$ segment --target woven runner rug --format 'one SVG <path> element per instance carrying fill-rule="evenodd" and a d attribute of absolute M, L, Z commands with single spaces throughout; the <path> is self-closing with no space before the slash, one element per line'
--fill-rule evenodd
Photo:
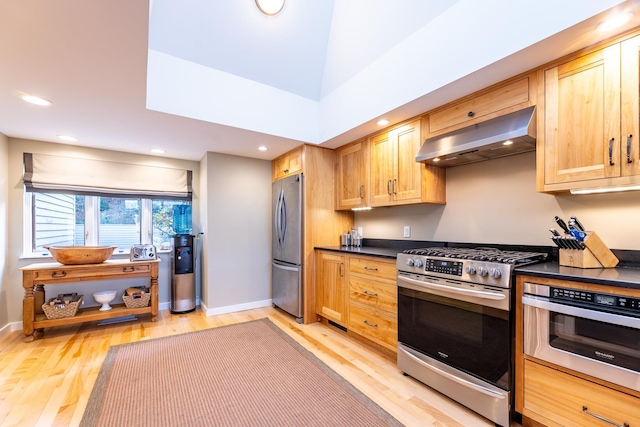
<path fill-rule="evenodd" d="M 259 320 L 111 347 L 101 368 L 81 422 L 81 426 L 335 426 L 402 426 L 399 422 L 265 318 Z"/>

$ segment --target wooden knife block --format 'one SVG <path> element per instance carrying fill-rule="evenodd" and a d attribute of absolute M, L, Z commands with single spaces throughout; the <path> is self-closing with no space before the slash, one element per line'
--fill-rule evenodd
<path fill-rule="evenodd" d="M 581 268 L 611 268 L 616 266 L 619 261 L 611 251 L 602 241 L 595 232 L 589 231 L 583 242 L 585 246 L 585 250 L 575 249 L 559 249 L 559 265 L 566 266 Z"/>

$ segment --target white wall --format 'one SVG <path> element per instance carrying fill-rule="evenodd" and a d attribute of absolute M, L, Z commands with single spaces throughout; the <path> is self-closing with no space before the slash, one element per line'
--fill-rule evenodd
<path fill-rule="evenodd" d="M 640 192 L 634 192 L 586 195 L 566 195 L 556 196 L 535 192 L 535 153 L 528 153 L 494 160 L 447 169 L 447 202 L 446 206 L 428 205 L 416 205 L 404 207 L 377 208 L 370 211 L 356 212 L 355 219 L 356 226 L 363 226 L 363 237 L 390 239 L 540 245 L 551 245 L 549 228 L 559 228 L 552 219 L 556 214 L 568 221 L 571 215 L 576 215 L 589 231 L 595 231 L 609 248 L 640 250 Z M 403 238 L 403 228 L 406 224 L 411 227 L 411 238 Z"/>
<path fill-rule="evenodd" d="M 270 305 L 271 298 L 271 163 L 268 161 L 208 152 L 201 162 L 206 173 L 202 180 L 206 183 L 205 195 L 207 216 L 204 222 L 204 239 L 206 250 L 204 261 L 206 268 L 203 273 L 203 303 L 206 307 L 208 315 Z"/>
<path fill-rule="evenodd" d="M 8 147 L 7 167 L 0 170 L 8 170 L 8 187 L 7 198 L 2 195 L 2 177 L 0 177 L 0 230 L 2 226 L 2 204 L 4 199 L 8 207 L 8 222 L 11 226 L 8 231 L 7 247 L 13 249 L 7 253 L 6 260 L 6 272 L 0 292 L 0 308 L 2 308 L 2 292 L 5 291 L 7 304 L 6 316 L 9 323 L 22 322 L 22 304 L 23 292 L 20 268 L 35 262 L 52 262 L 51 258 L 45 259 L 22 258 L 23 240 L 24 196 L 22 176 L 23 152 L 30 152 L 97 159 L 186 169 L 193 171 L 194 192 L 193 197 L 194 212 L 193 217 L 194 226 L 199 224 L 199 208 L 198 183 L 200 178 L 198 162 L 95 149 L 29 140 L 8 138 Z M 101 289 L 108 289 L 124 290 L 127 286 L 145 283 L 136 281 L 141 279 L 134 279 L 134 281 L 125 281 L 115 280 L 111 281 L 83 282 L 72 284 L 56 285 L 54 290 L 45 287 L 46 297 L 52 292 L 58 293 L 67 292 L 77 292 L 85 295 L 86 305 L 95 305 L 91 293 Z M 171 273 L 168 254 L 162 254 L 159 275 L 159 303 L 166 305 L 169 301 Z M 0 142 L 0 168 L 3 163 L 3 153 L 7 151 L 2 149 L 2 142 Z M 2 321 L 2 313 L 0 313 L 0 329 L 7 323 Z M 129 258 L 127 255 L 115 256 Z"/>
<path fill-rule="evenodd" d="M 4 333 L 3 328 L 8 322 L 8 307 L 9 303 L 8 298 L 8 273 L 7 269 L 8 255 L 8 241 L 7 237 L 8 231 L 8 185 L 9 145 L 8 138 L 4 135 L 0 133 L 0 172 L 0 202 L 0 337 Z"/>

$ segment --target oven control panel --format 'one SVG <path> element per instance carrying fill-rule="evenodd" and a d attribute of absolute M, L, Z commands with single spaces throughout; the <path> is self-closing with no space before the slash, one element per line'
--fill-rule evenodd
<path fill-rule="evenodd" d="M 585 305 L 600 308 L 608 308 L 628 310 L 636 315 L 640 315 L 640 299 L 611 294 L 605 294 L 582 290 L 552 287 L 550 289 L 550 297 L 557 300 L 572 301 Z"/>
<path fill-rule="evenodd" d="M 435 259 L 431 258 L 427 258 L 425 262 L 425 271 L 430 272 L 434 272 L 452 275 L 457 276 L 461 276 L 463 271 L 463 262 L 449 260 Z"/>

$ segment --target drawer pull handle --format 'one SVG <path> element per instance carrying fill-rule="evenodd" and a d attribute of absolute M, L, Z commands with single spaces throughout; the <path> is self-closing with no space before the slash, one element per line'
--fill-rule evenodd
<path fill-rule="evenodd" d="M 476 114 L 472 111 L 469 111 L 467 114 L 468 117 L 472 117 Z"/>
<path fill-rule="evenodd" d="M 133 272 L 135 271 L 135 267 L 131 266 L 129 267 L 123 267 L 122 270 L 124 272 Z"/>
<path fill-rule="evenodd" d="M 604 417 L 596 414 L 589 411 L 587 406 L 583 406 L 582 408 L 583 412 L 593 417 L 605 422 L 613 425 L 617 427 L 629 427 L 628 423 L 619 424 Z"/>
<path fill-rule="evenodd" d="M 631 154 L 631 146 L 632 134 L 628 134 L 627 139 L 627 163 L 632 163 Z"/>
<path fill-rule="evenodd" d="M 378 297 L 378 294 L 376 293 L 372 293 L 367 290 L 363 291 L 363 293 L 364 294 L 371 297 Z"/>
<path fill-rule="evenodd" d="M 373 271 L 378 271 L 378 268 L 371 268 L 366 266 L 365 265 L 364 270 Z"/>
<path fill-rule="evenodd" d="M 366 324 L 368 326 L 377 328 L 379 326 L 376 324 L 372 324 L 367 321 L 369 320 L 364 320 L 364 324 Z"/>
<path fill-rule="evenodd" d="M 62 272 L 54 271 L 52 274 L 52 278 L 56 278 L 65 277 L 66 275 L 66 271 L 60 271 Z"/>
<path fill-rule="evenodd" d="M 614 165 L 613 158 L 613 143 L 615 139 L 616 138 L 610 138 L 609 143 L 609 148 L 608 153 L 609 151 L 609 163 L 610 165 Z"/>

